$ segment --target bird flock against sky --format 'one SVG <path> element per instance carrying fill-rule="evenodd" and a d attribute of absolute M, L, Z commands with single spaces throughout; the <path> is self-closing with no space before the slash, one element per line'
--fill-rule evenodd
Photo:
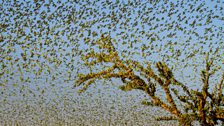
<path fill-rule="evenodd" d="M 67 89 L 72 87 L 79 73 L 88 73 L 91 67 L 87 67 L 82 60 L 82 56 L 92 52 L 102 51 L 96 42 L 102 35 L 111 37 L 113 44 L 122 60 L 132 59 L 141 63 L 150 62 L 154 63 L 160 61 L 166 62 L 171 69 L 175 72 L 175 76 L 184 82 L 192 82 L 191 86 L 197 86 L 199 73 L 203 66 L 205 53 L 209 52 L 215 63 L 214 67 L 217 77 L 224 69 L 224 39 L 224 1 L 220 0 L 156 0 L 152 1 L 148 0 L 82 0 L 78 1 L 60 0 L 23 0 L 15 1 L 2 0 L 0 3 L 0 83 L 1 95 L 0 102 L 5 102 L 10 99 L 22 98 L 20 97 L 39 96 L 35 94 L 47 93 L 46 90 L 55 89 L 60 92 L 62 89 L 65 93 Z M 214 76 L 213 81 L 215 82 L 220 79 Z M 102 69 L 102 65 L 93 69 Z"/>

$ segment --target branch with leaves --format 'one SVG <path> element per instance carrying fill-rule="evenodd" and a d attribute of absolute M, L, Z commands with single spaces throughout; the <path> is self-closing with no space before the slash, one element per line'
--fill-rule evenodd
<path fill-rule="evenodd" d="M 147 94 L 153 101 L 143 101 L 142 103 L 146 105 L 150 105 L 160 107 L 172 114 L 174 116 L 164 117 L 160 117 L 156 120 L 178 120 L 181 125 L 192 125 L 192 121 L 198 121 L 204 125 L 210 125 L 212 126 L 217 124 L 219 120 L 224 121 L 224 107 L 223 109 L 224 101 L 223 95 L 224 83 L 223 85 L 224 77 L 224 73 L 219 83 L 215 88 L 214 92 L 210 93 L 208 90 L 210 85 L 209 84 L 209 79 L 212 74 L 210 71 L 213 61 L 209 59 L 209 53 L 207 53 L 205 58 L 206 62 L 205 70 L 201 70 L 201 77 L 203 85 L 201 91 L 189 89 L 186 85 L 176 80 L 171 70 L 165 63 L 161 62 L 157 62 L 155 65 L 158 74 L 151 68 L 151 64 L 147 62 L 147 66 L 146 68 L 138 62 L 130 60 L 126 61 L 122 60 L 119 56 L 111 40 L 110 34 L 104 38 L 103 34 L 101 37 L 95 44 L 99 45 L 103 51 L 100 53 L 92 52 L 82 56 L 84 63 L 89 66 L 94 65 L 98 63 L 112 63 L 113 65 L 104 69 L 104 70 L 94 73 L 85 74 L 80 74 L 79 78 L 76 82 L 75 86 L 79 86 L 83 85 L 82 90 L 81 88 L 80 93 L 85 91 L 90 85 L 98 79 L 104 79 L 117 78 L 121 79 L 124 85 L 119 88 L 124 91 L 129 91 L 135 89 L 141 90 Z M 158 87 L 161 87 L 164 92 L 166 97 L 165 101 L 156 95 Z M 172 87 L 177 87 L 183 90 L 182 95 L 177 89 Z M 135 72 L 136 71 L 140 72 L 140 75 L 136 75 Z M 90 63 L 88 62 L 90 58 L 92 58 Z M 177 103 L 181 103 L 179 107 Z"/>

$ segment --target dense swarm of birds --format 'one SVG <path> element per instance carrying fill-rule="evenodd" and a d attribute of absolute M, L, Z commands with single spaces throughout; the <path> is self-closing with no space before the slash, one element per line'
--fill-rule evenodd
<path fill-rule="evenodd" d="M 105 66 L 92 67 L 101 61 L 95 62 L 94 57 L 101 57 L 100 53 L 106 51 L 97 42 L 103 36 L 110 36 L 114 49 L 110 52 L 106 52 L 110 57 L 112 52 L 124 61 L 131 60 L 135 60 L 142 64 L 149 62 L 155 63 L 159 61 L 165 62 L 172 70 L 176 72 L 179 78 L 184 78 L 186 82 L 191 81 L 197 83 L 196 79 L 205 62 L 203 58 L 207 51 L 214 61 L 213 71 L 216 75 L 212 77 L 214 82 L 218 80 L 217 76 L 220 75 L 224 68 L 223 64 L 224 50 L 224 29 L 223 31 L 224 23 L 224 2 L 219 0 L 189 0 L 185 1 L 159 0 L 151 1 L 145 0 L 98 0 L 66 1 L 54 0 L 12 1 L 2 0 L 0 3 L 0 82 L 1 95 L 6 98 L 0 100 L 5 101 L 9 96 L 13 96 L 19 92 L 22 97 L 31 94 L 36 97 L 35 92 L 36 91 L 43 95 L 49 87 L 43 84 L 48 83 L 52 86 L 74 82 L 77 78 L 79 73 L 87 73 L 101 69 Z M 89 59 L 87 63 L 83 62 L 83 57 Z M 33 85 L 31 89 L 27 87 L 27 83 Z M 101 60 L 110 60 L 114 58 L 109 57 L 109 59 L 101 58 Z M 191 73 L 187 70 L 192 70 L 194 74 Z M 35 85 L 38 88 L 32 89 Z"/>

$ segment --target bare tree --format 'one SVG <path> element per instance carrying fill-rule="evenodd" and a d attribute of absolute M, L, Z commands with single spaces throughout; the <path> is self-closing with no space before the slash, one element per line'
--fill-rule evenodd
<path fill-rule="evenodd" d="M 49 0 L 19 1 L 1 0 L 0 5 L 0 82 L 1 98 L 4 98 L 3 104 L 0 104 L 0 108 L 8 108 L 7 98 L 15 93 L 24 97 L 31 95 L 37 100 L 36 90 L 40 94 L 45 94 L 51 87 L 41 88 L 41 82 L 44 86 L 48 84 L 57 89 L 61 89 L 61 82 L 65 83 L 63 86 L 75 80 L 84 60 L 87 67 L 96 68 L 101 63 L 100 68 L 102 71 L 93 71 L 88 74 L 78 76 L 79 78 L 75 86 L 84 86 L 79 92 L 85 91 L 92 83 L 102 78 L 106 80 L 113 78 L 118 78 L 122 80 L 124 85 L 119 88 L 125 91 L 136 89 L 144 91 L 153 100 L 148 102 L 142 102 L 147 105 L 152 104 L 163 108 L 173 114 L 173 117 L 159 118 L 159 120 L 170 119 L 174 119 L 179 120 L 180 124 L 190 124 L 194 120 L 199 120 L 202 124 L 209 125 L 215 125 L 219 119 L 223 122 L 223 77 L 222 75 L 224 67 L 222 63 L 224 55 L 224 27 L 223 22 L 224 8 L 223 10 L 224 1 L 202 0 L 125 0 L 84 0 L 74 1 L 66 0 L 62 1 L 58 0 Z M 202 60 L 197 58 L 205 54 L 205 52 L 208 52 L 204 63 L 205 67 L 199 74 L 195 73 L 190 77 L 183 78 L 175 75 L 180 71 L 193 67 L 194 71 L 198 71 L 202 69 Z M 185 82 L 189 80 L 201 80 L 202 86 L 200 90 L 193 89 Z M 161 87 L 167 99 L 162 99 L 156 94 Z M 132 57 L 138 56 L 138 61 L 133 61 Z M 27 82 L 29 84 L 32 90 L 28 90 Z M 83 54 L 82 60 L 79 59 L 81 54 Z M 135 73 L 140 71 L 140 75 Z M 219 81 L 218 85 L 215 81 Z"/>
<path fill-rule="evenodd" d="M 212 76 L 211 67 L 213 64 L 213 60 L 210 60 L 208 52 L 205 59 L 206 63 L 205 65 L 205 69 L 201 71 L 201 81 L 203 84 L 201 91 L 189 89 L 186 85 L 175 79 L 175 78 L 170 68 L 165 63 L 161 62 L 157 62 L 155 65 L 157 69 L 158 75 L 151 67 L 151 63 L 148 63 L 146 68 L 138 62 L 130 60 L 127 61 L 121 60 L 116 50 L 111 41 L 110 35 L 105 37 L 102 35 L 100 39 L 96 42 L 104 51 L 100 53 L 94 52 L 86 54 L 88 55 L 83 56 L 83 60 L 87 61 L 85 65 L 93 65 L 99 63 L 110 63 L 114 64 L 110 67 L 108 67 L 101 71 L 84 75 L 79 75 L 79 79 L 77 81 L 76 86 L 84 85 L 80 91 L 80 93 L 86 90 L 92 83 L 98 79 L 104 79 L 117 78 L 121 79 L 124 85 L 119 88 L 124 91 L 129 91 L 133 89 L 137 89 L 142 91 L 148 95 L 152 100 L 148 102 L 144 102 L 144 104 L 156 106 L 160 107 L 164 109 L 173 115 L 168 117 L 159 117 L 158 120 L 177 120 L 182 125 L 192 125 L 192 121 L 199 121 L 203 125 L 216 125 L 218 120 L 224 121 L 224 111 L 223 104 L 224 106 L 223 89 L 224 73 L 219 83 L 215 87 L 213 92 L 208 91 L 210 85 L 209 81 L 211 74 Z M 156 95 L 157 87 L 161 87 L 165 94 L 166 100 L 164 101 Z M 172 85 L 182 89 L 184 93 L 178 92 L 177 88 L 173 88 Z M 141 75 L 137 75 L 134 71 L 137 71 L 141 73 Z M 92 58 L 95 58 L 95 60 L 91 60 L 91 62 L 87 62 Z M 178 102 L 182 102 L 181 106 L 178 106 Z M 174 101 L 176 97 L 178 100 Z M 142 79 L 144 78 L 148 80 Z"/>

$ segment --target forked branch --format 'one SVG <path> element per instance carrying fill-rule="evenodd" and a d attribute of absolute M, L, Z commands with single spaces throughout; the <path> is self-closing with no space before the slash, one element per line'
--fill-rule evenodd
<path fill-rule="evenodd" d="M 152 103 L 148 102 L 143 102 L 143 104 L 157 106 L 162 108 L 174 115 L 170 117 L 162 117 L 157 120 L 177 120 L 183 125 L 191 125 L 194 120 L 200 121 L 202 125 L 210 125 L 212 126 L 216 124 L 218 120 L 224 121 L 224 110 L 222 106 L 224 105 L 223 90 L 224 73 L 220 82 L 216 87 L 217 92 L 212 94 L 208 92 L 209 86 L 209 79 L 211 75 L 210 71 L 213 61 L 209 61 L 209 55 L 207 52 L 205 60 L 206 62 L 205 70 L 202 70 L 201 74 L 203 86 L 201 91 L 196 90 L 191 90 L 184 84 L 176 80 L 171 70 L 165 63 L 159 62 L 155 65 L 159 74 L 157 75 L 151 67 L 149 62 L 147 68 L 144 67 L 138 62 L 130 60 L 128 61 L 124 61 L 119 57 L 118 53 L 112 43 L 109 35 L 105 37 L 102 35 L 100 39 L 96 42 L 101 48 L 105 52 L 99 53 L 92 52 L 82 57 L 84 61 L 85 59 L 85 64 L 90 66 L 96 63 L 110 63 L 114 64 L 110 67 L 104 68 L 106 69 L 95 73 L 91 73 L 84 75 L 80 75 L 78 80 L 76 82 L 75 86 L 79 86 L 84 85 L 80 92 L 84 91 L 94 82 L 98 79 L 104 79 L 117 78 L 121 79 L 124 85 L 119 87 L 121 90 L 128 91 L 135 89 L 138 89 L 143 91 L 152 99 Z M 166 101 L 163 101 L 160 97 L 156 96 L 156 92 L 159 85 L 164 91 L 166 97 Z M 182 89 L 184 94 L 180 95 L 180 93 L 173 87 L 175 86 Z M 177 106 L 177 102 L 181 103 L 185 111 L 183 112 Z M 136 75 L 135 72 L 136 71 L 140 72 L 140 75 Z M 90 63 L 88 59 L 91 59 Z M 146 80 L 142 79 L 146 77 Z M 176 99 L 180 101 L 176 101 Z"/>

